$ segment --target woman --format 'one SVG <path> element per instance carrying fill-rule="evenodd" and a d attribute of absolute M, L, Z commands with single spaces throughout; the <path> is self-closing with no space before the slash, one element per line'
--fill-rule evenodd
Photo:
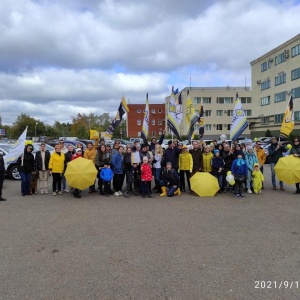
<path fill-rule="evenodd" d="M 115 140 L 113 145 L 112 152 L 112 156 L 114 156 L 117 152 L 118 154 L 118 150 L 120 146 L 120 142 Z M 124 148 L 123 149 L 124 151 Z"/>
<path fill-rule="evenodd" d="M 240 145 L 238 144 L 236 145 L 235 146 L 235 151 L 233 152 L 235 157 L 236 159 L 238 155 L 241 154 L 243 159 L 245 159 L 245 155 Z"/>
<path fill-rule="evenodd" d="M 206 146 L 204 149 L 204 153 L 202 155 L 202 170 L 203 172 L 207 172 L 212 173 L 212 168 L 211 161 L 213 157 L 213 155 L 211 151 L 211 147 L 210 146 Z"/>
<path fill-rule="evenodd" d="M 253 167 L 254 169 L 254 164 L 258 164 L 258 160 L 253 150 L 253 147 L 251 146 L 247 146 L 247 150 L 245 155 L 245 159 L 247 168 L 247 177 L 246 182 L 247 192 L 250 194 L 252 194 L 252 190 L 251 189 L 253 185 L 252 177 Z"/>
<path fill-rule="evenodd" d="M 222 158 L 223 150 L 223 145 L 222 144 L 218 144 L 217 149 L 218 151 L 219 149 L 220 155 Z"/>
<path fill-rule="evenodd" d="M 76 149 L 80 148 L 82 151 L 82 158 L 84 156 L 84 152 L 83 145 L 80 143 L 78 143 L 75 148 Z"/>
<path fill-rule="evenodd" d="M 30 195 L 30 187 L 31 175 L 35 168 L 34 157 L 32 153 L 33 149 L 33 147 L 30 143 L 29 145 L 26 145 L 24 151 L 22 155 L 18 160 L 19 164 L 19 168 L 18 168 L 20 176 L 21 176 L 21 190 L 22 196 L 29 195 Z"/>
<path fill-rule="evenodd" d="M 182 152 L 179 156 L 179 161 L 180 181 L 180 188 L 182 192 L 185 192 L 185 175 L 188 185 L 189 191 L 191 194 L 190 177 L 191 172 L 192 174 L 193 166 L 193 160 L 192 156 L 189 152 L 188 150 L 188 146 L 184 145 L 183 148 Z"/>
<path fill-rule="evenodd" d="M 299 138 L 297 137 L 295 137 L 293 141 L 292 150 L 291 148 L 290 154 L 294 156 L 295 157 L 296 157 L 300 158 L 300 145 Z M 295 190 L 294 194 L 300 194 L 299 182 L 297 183 L 296 184 L 296 192 Z"/>
<path fill-rule="evenodd" d="M 124 162 L 123 154 L 124 150 L 123 146 L 119 146 L 118 151 L 117 153 L 112 156 L 111 164 L 114 175 L 113 180 L 113 186 L 115 191 L 114 195 L 117 196 L 123 195 L 123 193 L 121 191 L 123 183 L 124 177 L 123 160 Z"/>
<path fill-rule="evenodd" d="M 163 156 L 163 149 L 161 145 L 156 143 L 153 158 L 153 169 L 155 184 L 154 190 L 161 193 L 160 183 L 161 173 L 161 168 Z"/>
<path fill-rule="evenodd" d="M 62 174 L 64 170 L 64 162 L 65 156 L 62 152 L 61 154 L 61 149 L 59 145 L 55 145 L 55 152 L 53 152 L 50 158 L 49 167 L 49 172 L 51 176 L 52 174 L 53 180 L 52 186 L 53 190 L 53 196 L 57 196 L 56 189 L 56 184 L 58 187 L 58 194 L 60 195 L 64 194 L 61 191 L 61 186 Z"/>
<path fill-rule="evenodd" d="M 124 195 L 124 197 L 129 198 L 129 191 L 132 190 L 132 149 L 130 146 L 126 146 L 126 152 L 124 156 L 124 171 L 126 175 L 126 187 Z"/>
<path fill-rule="evenodd" d="M 99 175 L 101 170 L 104 166 L 105 162 L 107 164 L 109 164 L 111 159 L 111 153 L 106 151 L 106 147 L 105 145 L 101 145 L 99 149 L 98 148 L 97 153 L 95 161 L 96 166 L 99 170 L 97 177 L 98 177 L 98 183 L 99 191 L 100 195 L 104 195 L 103 186 L 103 181 Z"/>

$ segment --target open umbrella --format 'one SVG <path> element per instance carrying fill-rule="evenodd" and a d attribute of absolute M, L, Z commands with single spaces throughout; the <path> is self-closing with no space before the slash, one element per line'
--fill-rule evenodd
<path fill-rule="evenodd" d="M 197 172 L 190 178 L 191 188 L 191 189 L 201 197 L 208 196 L 213 196 L 218 192 L 219 188 L 218 180 L 213 176 L 209 173 L 205 172 Z"/>
<path fill-rule="evenodd" d="M 280 158 L 276 165 L 274 169 L 279 180 L 280 180 L 288 184 L 292 184 L 300 182 L 300 161 L 299 157 L 295 157 L 292 155 L 291 155 L 284 157 Z"/>
<path fill-rule="evenodd" d="M 96 178 L 97 170 L 94 165 L 93 161 L 83 158 L 80 157 L 68 163 L 67 168 L 65 174 L 64 174 L 69 185 L 80 190 L 83 190 L 88 187 L 94 184 Z"/>

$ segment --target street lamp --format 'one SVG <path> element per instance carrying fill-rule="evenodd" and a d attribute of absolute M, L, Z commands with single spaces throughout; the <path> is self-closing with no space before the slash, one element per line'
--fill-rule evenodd
<path fill-rule="evenodd" d="M 38 122 L 36 122 L 35 125 L 35 140 L 34 140 L 36 143 L 36 134 Z"/>

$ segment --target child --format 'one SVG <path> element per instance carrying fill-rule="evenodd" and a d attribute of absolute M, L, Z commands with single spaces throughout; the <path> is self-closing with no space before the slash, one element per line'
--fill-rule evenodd
<path fill-rule="evenodd" d="M 231 168 L 232 175 L 234 176 L 235 182 L 235 193 L 237 198 L 244 197 L 243 192 L 243 183 L 247 175 L 247 168 L 245 160 L 242 158 L 242 154 L 240 152 L 237 157 L 238 158 L 233 161 Z"/>
<path fill-rule="evenodd" d="M 215 176 L 218 180 L 219 186 L 220 188 L 218 192 L 221 193 L 223 193 L 222 192 L 223 172 L 225 163 L 222 157 L 220 157 L 220 151 L 217 149 L 213 151 L 215 156 L 212 158 L 213 176 Z"/>
<path fill-rule="evenodd" d="M 133 163 L 131 170 L 132 170 L 132 180 L 134 184 L 134 195 L 139 195 L 140 181 L 140 168 L 138 164 L 139 163 Z"/>
<path fill-rule="evenodd" d="M 260 170 L 258 163 L 255 163 L 254 166 L 254 171 L 252 172 L 253 180 L 253 185 L 254 193 L 256 194 L 261 193 L 262 186 L 263 180 L 264 182 L 264 177 L 261 171 Z"/>
<path fill-rule="evenodd" d="M 104 163 L 104 165 L 101 169 L 100 174 L 100 178 L 102 179 L 104 188 L 104 195 L 105 197 L 109 197 L 110 192 L 111 194 L 110 187 L 110 183 L 113 177 L 113 172 L 110 167 L 110 164 L 108 163 Z"/>
<path fill-rule="evenodd" d="M 153 178 L 152 174 L 152 170 L 150 166 L 149 161 L 147 156 L 144 156 L 143 158 L 143 162 L 141 166 L 141 183 L 142 197 L 145 198 L 147 194 L 148 199 L 149 198 L 154 198 L 154 197 L 151 193 L 151 182 Z"/>

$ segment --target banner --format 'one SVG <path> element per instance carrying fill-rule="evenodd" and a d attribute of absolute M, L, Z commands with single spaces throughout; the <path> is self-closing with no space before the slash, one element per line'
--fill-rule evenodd
<path fill-rule="evenodd" d="M 90 130 L 90 138 L 91 140 L 98 139 L 99 139 L 99 132 L 96 130 Z"/>
<path fill-rule="evenodd" d="M 148 144 L 147 138 L 149 133 L 149 109 L 148 96 L 148 92 L 146 95 L 146 103 L 145 107 L 143 123 L 142 128 L 141 136 L 145 144 Z"/>
<path fill-rule="evenodd" d="M 199 116 L 197 115 L 192 103 L 192 101 L 189 95 L 189 89 L 187 93 L 188 94 L 186 112 L 186 125 L 188 128 L 187 134 L 187 138 L 189 141 L 194 138 L 194 127 L 197 122 L 198 122 Z"/>
<path fill-rule="evenodd" d="M 204 128 L 205 124 L 204 119 L 204 113 L 202 99 L 201 97 L 199 112 L 199 117 L 198 121 L 199 123 L 199 139 L 203 139 L 202 138 L 204 134 Z"/>
<path fill-rule="evenodd" d="M 178 121 L 177 118 L 177 109 L 175 100 L 175 96 L 173 90 L 173 88 L 170 97 L 170 99 L 168 107 L 167 124 L 178 140 L 180 140 L 179 127 Z"/>
<path fill-rule="evenodd" d="M 293 103 L 293 99 L 291 94 L 289 101 L 289 102 L 285 111 L 282 124 L 280 131 L 280 137 L 284 138 L 284 139 L 288 137 L 292 131 L 294 127 L 294 116 Z"/>

